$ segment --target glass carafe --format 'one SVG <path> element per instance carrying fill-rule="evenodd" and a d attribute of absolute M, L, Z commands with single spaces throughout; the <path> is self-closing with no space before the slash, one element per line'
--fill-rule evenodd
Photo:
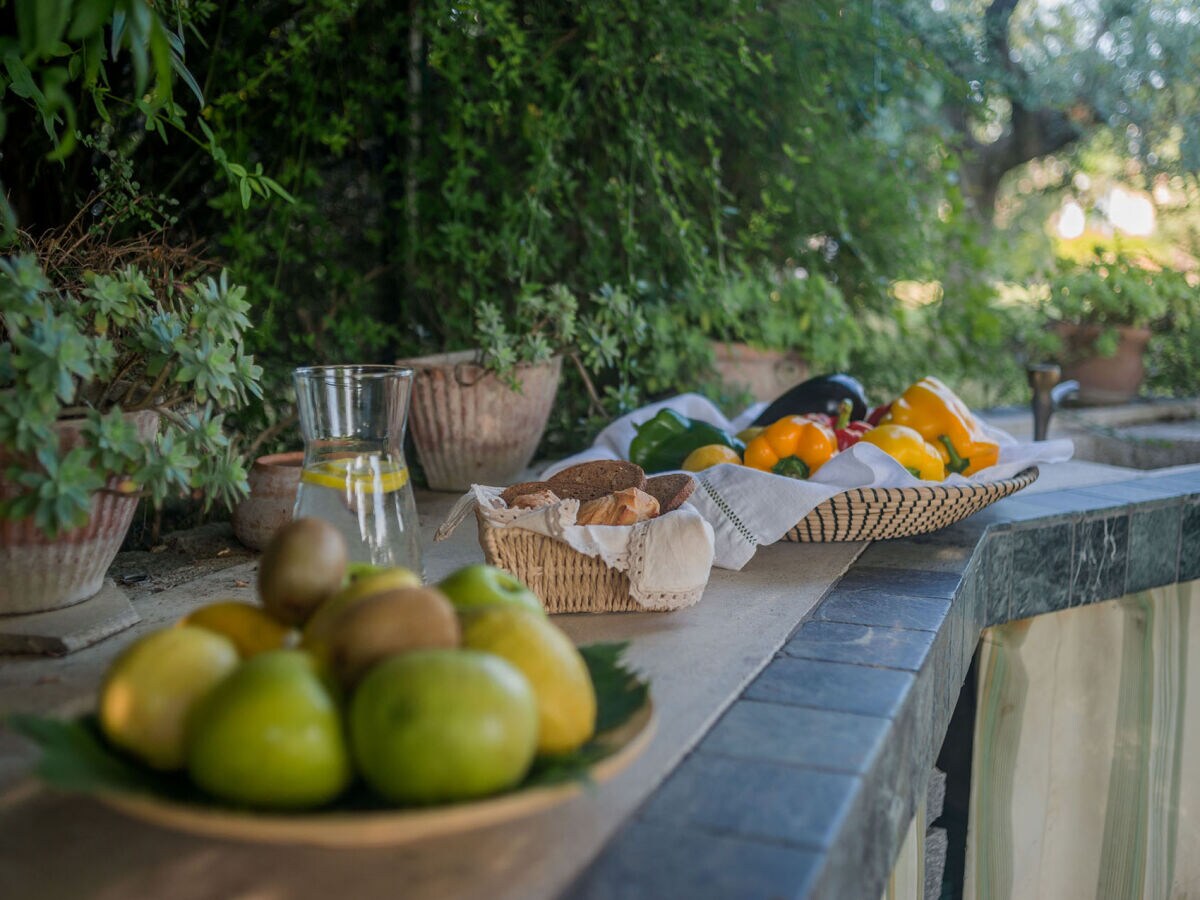
<path fill-rule="evenodd" d="M 293 373 L 304 451 L 303 468 L 293 515 L 319 517 L 333 524 L 346 539 L 350 560 L 384 566 L 404 566 L 422 575 L 419 527 L 410 476 L 402 450 L 413 375 L 411 368 L 365 365 L 297 368 Z"/>

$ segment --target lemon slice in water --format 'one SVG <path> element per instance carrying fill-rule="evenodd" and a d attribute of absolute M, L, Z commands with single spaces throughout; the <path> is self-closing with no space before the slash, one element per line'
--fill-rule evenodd
<path fill-rule="evenodd" d="M 357 457 L 331 460 L 304 468 L 301 475 L 301 482 L 358 493 L 388 493 L 402 488 L 408 481 L 408 471 L 405 466 L 390 462 L 383 462 L 376 458 Z"/>

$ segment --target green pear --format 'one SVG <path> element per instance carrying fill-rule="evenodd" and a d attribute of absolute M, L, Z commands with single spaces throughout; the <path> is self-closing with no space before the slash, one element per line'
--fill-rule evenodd
<path fill-rule="evenodd" d="M 352 771 L 337 704 L 309 655 L 301 651 L 281 650 L 262 653 L 246 661 L 203 700 L 188 725 L 187 768 L 194 783 L 214 796 L 239 805 L 272 809 L 299 809 L 323 805 L 338 796 L 350 782 Z"/>

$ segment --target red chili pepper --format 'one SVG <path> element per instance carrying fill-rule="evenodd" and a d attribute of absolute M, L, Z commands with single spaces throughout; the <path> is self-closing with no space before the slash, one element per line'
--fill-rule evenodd
<path fill-rule="evenodd" d="M 847 399 L 840 404 L 837 418 L 833 425 L 839 451 L 844 450 L 860 441 L 863 435 L 870 431 L 873 427 L 869 422 L 863 421 L 850 422 L 850 417 L 853 405 L 851 400 Z"/>
<path fill-rule="evenodd" d="M 878 425 L 881 421 L 891 410 L 891 403 L 887 403 L 876 407 L 868 414 L 866 421 L 873 427 Z"/>

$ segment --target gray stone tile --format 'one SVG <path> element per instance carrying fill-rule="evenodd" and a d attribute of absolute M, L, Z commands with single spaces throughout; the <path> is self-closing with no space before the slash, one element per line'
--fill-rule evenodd
<path fill-rule="evenodd" d="M 1174 490 L 1178 496 L 1191 496 L 1200 494 L 1200 468 L 1183 472 L 1179 472 L 1168 475 L 1149 476 L 1147 480 L 1152 479 L 1161 487 L 1168 490 Z"/>
<path fill-rule="evenodd" d="M 813 610 L 812 618 L 819 620 L 936 631 L 945 619 L 951 602 L 948 598 L 908 596 L 899 591 L 846 589 L 840 585 Z"/>
<path fill-rule="evenodd" d="M 1053 524 L 1053 520 L 1062 520 L 1070 517 L 1071 513 L 1056 501 L 1043 499 L 1059 492 L 1048 492 L 1044 494 L 1020 495 L 1004 499 L 991 506 L 981 514 L 990 512 L 998 518 L 997 525 L 1021 525 L 1040 520 L 1046 520 L 1045 525 Z"/>
<path fill-rule="evenodd" d="M 920 597 L 952 598 L 955 594 L 962 577 L 958 573 L 937 572 L 914 568 L 903 569 L 855 565 L 839 582 L 837 586 L 841 590 L 861 592 L 870 591 L 883 592 L 889 596 L 900 595 Z"/>
<path fill-rule="evenodd" d="M 1135 480 L 1097 485 L 1077 489 L 1079 493 L 1106 499 L 1131 503 L 1140 503 L 1177 497 L 1179 492 L 1177 488 L 1165 483 L 1163 479 L 1148 478 L 1144 477 Z"/>
<path fill-rule="evenodd" d="M 1058 512 L 1064 514 L 1106 512 L 1113 513 L 1123 510 L 1129 505 L 1130 501 L 1083 489 L 1066 489 L 1034 495 L 1042 503 L 1053 508 Z"/>
<path fill-rule="evenodd" d="M 1011 617 L 1009 606 L 1013 577 L 1013 543 L 1011 534 L 995 533 L 988 536 L 984 557 L 985 575 L 981 590 L 985 596 L 987 625 L 999 624 L 1009 621 Z"/>
<path fill-rule="evenodd" d="M 669 898 L 765 900 L 769 898 L 796 898 L 810 895 L 821 860 L 820 851 L 782 846 L 671 826 L 635 821 L 621 830 L 613 840 L 562 896 L 576 900 L 658 900 Z"/>
<path fill-rule="evenodd" d="M 809 620 L 801 626 L 782 650 L 785 655 L 801 658 L 835 661 L 916 671 L 926 663 L 935 635 L 929 631 L 829 621 Z"/>
<path fill-rule="evenodd" d="M 1073 565 L 1071 606 L 1079 606 L 1122 596 L 1125 588 L 1129 546 L 1129 515 L 1121 515 L 1084 520 L 1076 525 Z"/>
<path fill-rule="evenodd" d="M 943 813 L 945 801 L 947 777 L 945 772 L 935 768 L 931 771 L 926 791 L 925 827 L 929 828 Z"/>
<path fill-rule="evenodd" d="M 1012 532 L 1012 568 L 1013 574 L 1010 602 L 1010 617 L 1015 620 L 1051 611 L 1065 609 L 1069 604 L 1072 569 L 1072 525 L 1067 522 L 1048 526 L 1023 528 Z"/>
<path fill-rule="evenodd" d="M 971 567 L 955 602 L 963 608 L 963 634 L 964 638 L 960 666 L 964 674 L 969 666 L 984 626 L 985 612 L 984 606 L 986 601 L 982 589 L 982 567 L 977 563 Z"/>
<path fill-rule="evenodd" d="M 952 639 L 952 631 L 949 627 L 942 630 L 935 638 L 929 658 L 929 670 L 933 680 L 931 704 L 931 755 L 935 757 L 944 740 L 951 714 L 961 686 L 953 673 L 954 667 L 949 664 L 950 658 L 959 659 L 958 641 Z"/>
<path fill-rule="evenodd" d="M 1134 510 L 1130 519 L 1129 558 L 1125 593 L 1132 593 L 1175 582 L 1177 578 L 1182 510 L 1180 504 L 1144 511 Z"/>
<path fill-rule="evenodd" d="M 852 774 L 863 774 L 881 750 L 885 736 L 892 727 L 889 719 L 842 712 L 739 699 L 733 703 L 703 740 L 701 746 L 705 752 L 740 758 L 771 761 Z"/>
<path fill-rule="evenodd" d="M 706 755 L 701 751 L 685 759 L 639 814 L 641 820 L 797 846 L 824 848 L 830 846 L 855 793 L 861 786 L 861 778 L 775 763 Z"/>
<path fill-rule="evenodd" d="M 856 565 L 871 567 L 911 569 L 915 561 L 919 561 L 921 569 L 929 571 L 959 573 L 966 567 L 972 552 L 971 546 L 932 540 L 929 535 L 914 538 L 873 542 L 858 559 Z"/>
<path fill-rule="evenodd" d="M 781 657 L 772 661 L 744 692 L 745 698 L 883 717 L 894 717 L 914 679 L 912 674 L 892 669 L 876 668 L 816 660 Z"/>
<path fill-rule="evenodd" d="M 891 856 L 899 845 L 915 813 L 919 798 L 924 794 L 933 760 L 933 751 L 928 731 L 931 694 L 927 687 L 932 681 L 918 679 L 883 753 L 864 778 L 862 790 L 856 792 L 841 832 L 830 849 L 827 865 L 822 868 L 813 896 L 824 898 L 878 897 L 882 894 L 893 863 Z"/>
<path fill-rule="evenodd" d="M 1183 508 L 1179 564 L 1179 581 L 1186 582 L 1200 578 L 1200 503 L 1188 503 Z"/>

